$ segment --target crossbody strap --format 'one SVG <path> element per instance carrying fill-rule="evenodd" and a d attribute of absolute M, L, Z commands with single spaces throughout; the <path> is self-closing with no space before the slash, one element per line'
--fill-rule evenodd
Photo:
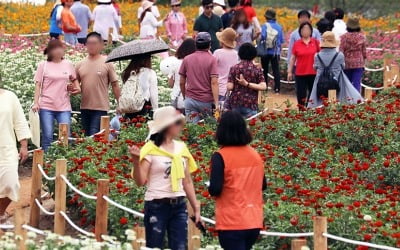
<path fill-rule="evenodd" d="M 327 67 L 320 56 L 319 52 L 317 55 L 317 56 L 319 60 L 323 67 L 329 69 L 331 68 L 339 53 L 337 51 L 333 58 L 330 62 L 328 66 L 329 67 Z"/>
<path fill-rule="evenodd" d="M 42 74 L 42 78 L 40 84 L 39 96 L 42 96 L 43 88 L 45 73 L 45 71 L 47 67 L 47 61 L 45 61 L 44 64 Z"/>

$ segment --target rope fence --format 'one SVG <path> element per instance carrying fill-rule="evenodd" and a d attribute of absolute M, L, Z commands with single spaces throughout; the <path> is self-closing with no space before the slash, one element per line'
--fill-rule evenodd
<path fill-rule="evenodd" d="M 65 212 L 61 211 L 60 213 L 63 217 L 68 223 L 71 226 L 76 230 L 86 236 L 88 236 L 93 237 L 94 235 L 94 234 L 83 229 L 78 226 L 67 216 Z"/>
<path fill-rule="evenodd" d="M 380 245 L 372 243 L 365 242 L 347 239 L 342 237 L 337 236 L 327 233 L 323 233 L 323 236 L 329 239 L 331 239 L 354 245 L 370 247 L 371 248 L 389 250 L 399 250 L 400 248 L 391 247 L 387 246 Z"/>

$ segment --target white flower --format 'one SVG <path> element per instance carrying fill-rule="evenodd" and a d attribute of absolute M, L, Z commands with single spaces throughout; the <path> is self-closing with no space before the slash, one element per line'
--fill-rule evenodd
<path fill-rule="evenodd" d="M 309 250 L 311 249 L 307 246 L 303 246 L 302 245 L 301 250 Z"/>
<path fill-rule="evenodd" d="M 27 237 L 33 239 L 35 239 L 37 236 L 35 232 L 33 232 L 29 231 L 28 233 L 27 231 Z"/>
<path fill-rule="evenodd" d="M 363 219 L 366 221 L 372 221 L 372 217 L 369 215 L 364 215 Z"/>

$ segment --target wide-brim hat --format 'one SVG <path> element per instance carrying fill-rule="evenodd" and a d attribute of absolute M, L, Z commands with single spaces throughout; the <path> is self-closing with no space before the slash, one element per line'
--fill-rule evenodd
<path fill-rule="evenodd" d="M 321 48 L 337 48 L 339 46 L 339 42 L 336 38 L 335 34 L 329 30 L 322 35 L 321 42 Z"/>
<path fill-rule="evenodd" d="M 185 123 L 185 116 L 173 107 L 171 106 L 167 106 L 165 107 L 159 108 L 154 111 L 153 120 L 148 122 L 149 132 L 149 137 L 152 135 L 162 132 L 163 130 L 176 123 L 180 121 L 180 122 Z"/>
<path fill-rule="evenodd" d="M 180 5 L 181 3 L 181 1 L 179 0 L 171 0 L 170 5 L 172 6 L 176 5 Z"/>
<path fill-rule="evenodd" d="M 158 39 L 145 39 L 143 40 L 135 40 L 118 47 L 111 51 L 107 58 L 107 62 L 111 62 L 118 61 L 134 59 L 136 56 L 150 54 L 155 54 L 167 51 L 169 50 L 169 46 L 163 41 Z"/>
<path fill-rule="evenodd" d="M 270 20 L 275 20 L 276 18 L 276 11 L 272 9 L 268 9 L 265 13 L 264 17 L 265 15 L 265 19 L 266 18 Z"/>
<path fill-rule="evenodd" d="M 237 44 L 236 42 L 237 34 L 235 30 L 231 28 L 227 28 L 221 32 L 217 32 L 216 35 L 218 40 L 226 46 L 231 48 L 235 48 Z"/>
<path fill-rule="evenodd" d="M 347 22 L 346 26 L 348 27 L 346 28 L 355 29 L 359 29 L 360 27 L 360 25 L 359 18 L 354 17 L 350 17 Z"/>
<path fill-rule="evenodd" d="M 111 2 L 111 0 L 97 0 L 98 3 L 103 4 L 110 4 Z"/>
<path fill-rule="evenodd" d="M 213 3 L 220 6 L 225 7 L 226 5 L 225 6 L 225 1 L 223 0 L 213 0 Z"/>
<path fill-rule="evenodd" d="M 152 7 L 154 4 L 153 2 L 146 0 L 142 2 L 141 6 L 143 10 L 144 11 Z"/>

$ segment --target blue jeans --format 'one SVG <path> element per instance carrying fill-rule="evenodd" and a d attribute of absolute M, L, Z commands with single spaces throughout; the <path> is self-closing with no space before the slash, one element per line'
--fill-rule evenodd
<path fill-rule="evenodd" d="M 249 118 L 257 114 L 258 112 L 257 110 L 249 109 L 251 108 L 241 107 L 235 107 L 237 108 L 233 108 L 232 111 L 235 111 L 239 113 L 245 118 Z"/>
<path fill-rule="evenodd" d="M 212 102 L 203 102 L 192 99 L 187 97 L 184 102 L 185 111 L 186 117 L 188 122 L 193 123 L 197 123 L 201 120 L 208 117 L 212 116 Z"/>
<path fill-rule="evenodd" d="M 251 250 L 253 245 L 254 245 L 259 235 L 260 231 L 260 229 L 250 229 L 248 230 L 228 230 L 220 231 L 218 232 L 219 240 L 221 247 L 225 250 Z"/>
<path fill-rule="evenodd" d="M 64 33 L 64 41 L 68 44 L 72 46 L 75 46 L 76 45 L 78 41 L 77 39 L 77 35 L 72 33 Z"/>
<path fill-rule="evenodd" d="M 146 201 L 145 204 L 144 221 L 146 237 L 146 246 L 149 248 L 155 248 L 164 249 L 164 240 L 166 232 L 168 236 L 168 248 L 175 250 L 187 250 L 187 224 L 188 216 L 186 204 L 186 199 L 183 199 L 176 204 L 172 204 L 164 202 L 152 201 Z"/>
<path fill-rule="evenodd" d="M 39 114 L 40 118 L 40 122 L 42 134 L 42 148 L 46 151 L 53 141 L 54 131 L 54 120 L 56 120 L 58 124 L 63 123 L 68 124 L 69 128 L 70 127 L 71 121 L 71 112 L 69 111 L 52 111 L 44 109 L 40 109 Z"/>
<path fill-rule="evenodd" d="M 107 111 L 92 110 L 83 109 L 82 111 L 81 109 L 81 119 L 82 127 L 85 132 L 85 136 L 90 136 L 95 134 L 100 131 L 100 128 L 101 116 L 105 116 L 107 115 Z"/>
<path fill-rule="evenodd" d="M 350 81 L 359 93 L 361 90 L 361 82 L 363 75 L 364 72 L 364 68 L 355 68 L 353 69 L 345 69 L 344 71 L 347 77 L 348 77 Z"/>

